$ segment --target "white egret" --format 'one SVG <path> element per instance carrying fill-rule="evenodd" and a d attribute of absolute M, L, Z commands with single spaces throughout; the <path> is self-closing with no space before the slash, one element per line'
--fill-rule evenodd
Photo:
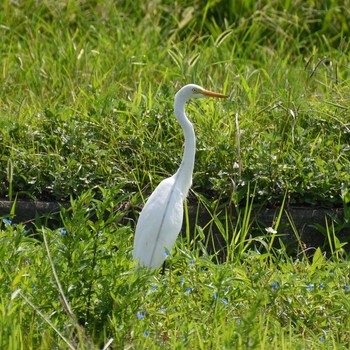
<path fill-rule="evenodd" d="M 172 248 L 182 227 L 183 215 L 183 202 L 192 184 L 192 178 L 195 156 L 195 135 L 193 126 L 186 116 L 185 111 L 185 105 L 188 100 L 192 98 L 214 97 L 221 98 L 226 98 L 227 96 L 219 93 L 208 91 L 197 85 L 189 84 L 180 89 L 175 95 L 174 108 L 175 115 L 184 132 L 185 143 L 183 157 L 180 167 L 174 175 L 161 181 L 149 198 L 140 214 L 136 228 L 134 242 L 133 259 L 138 260 L 140 265 L 151 269 L 159 268 Z"/>

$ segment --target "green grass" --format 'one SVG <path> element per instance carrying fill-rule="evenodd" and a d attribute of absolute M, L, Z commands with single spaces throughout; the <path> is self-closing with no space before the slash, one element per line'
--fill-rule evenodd
<path fill-rule="evenodd" d="M 71 208 L 62 212 L 64 227 L 53 231 L 39 227 L 35 235 L 29 235 L 22 225 L 15 225 L 2 221 L 0 254 L 1 268 L 0 340 L 2 348 L 19 349 L 69 348 L 87 349 L 100 347 L 113 337 L 111 348 L 176 348 L 279 349 L 310 349 L 347 348 L 350 340 L 349 325 L 350 268 L 342 249 L 338 247 L 328 259 L 318 248 L 311 260 L 301 253 L 298 259 L 289 257 L 283 248 L 273 248 L 271 242 L 279 237 L 268 235 L 250 238 L 244 228 L 251 205 L 241 212 L 242 219 L 237 225 L 242 228 L 226 243 L 236 254 L 228 254 L 221 264 L 216 263 L 218 255 L 206 253 L 204 238 L 198 226 L 197 235 L 191 239 L 184 237 L 180 238 L 172 257 L 168 259 L 168 268 L 164 275 L 137 269 L 131 261 L 132 228 L 124 223 L 123 212 L 114 210 L 126 198 L 119 187 L 112 191 L 101 190 L 101 201 L 89 191 L 71 203 Z M 73 319 L 65 311 L 49 260 L 50 255 L 62 289 L 73 313 Z M 50 253 L 41 242 L 46 237 Z M 77 321 L 82 326 L 74 326 Z"/>
<path fill-rule="evenodd" d="M 285 9 L 273 2 L 238 4 L 231 2 L 203 5 L 200 1 L 192 8 L 180 3 L 159 5 L 155 2 L 127 5 L 123 2 L 98 4 L 91 2 L 40 2 L 30 1 L 20 4 L 4 1 L 1 10 L 2 52 L 1 123 L 1 196 L 58 200 L 66 199 L 98 185 L 109 187 L 121 181 L 125 183 L 128 191 L 135 191 L 151 183 L 147 195 L 160 179 L 176 170 L 180 160 L 183 143 L 181 131 L 173 116 L 172 106 L 174 93 L 185 83 L 195 82 L 214 90 L 223 91 L 231 95 L 228 102 L 207 101 L 190 105 L 189 111 L 198 139 L 194 190 L 209 196 L 225 195 L 228 199 L 233 191 L 231 178 L 235 180 L 235 192 L 247 193 L 248 182 L 256 183 L 262 200 L 272 203 L 280 203 L 287 188 L 291 204 L 341 205 L 340 191 L 341 183 L 349 183 L 348 120 L 349 80 L 347 6 L 333 3 L 303 5 L 301 1 L 283 4 Z M 236 112 L 238 116 L 240 131 L 240 149 L 237 148 Z M 237 175 L 233 166 L 239 160 L 244 171 Z"/>
<path fill-rule="evenodd" d="M 56 228 L 46 227 L 51 218 L 37 218 L 33 231 L 24 223 L 15 225 L 4 219 L 0 227 L 0 347 L 5 349 L 98 348 L 113 338 L 109 348 L 282 349 L 348 349 L 350 341 L 349 326 L 349 263 L 337 233 L 349 227 L 348 188 L 350 177 L 349 137 L 349 39 L 350 8 L 346 1 L 198 1 L 194 2 L 148 1 L 5 1 L 0 4 L 1 57 L 0 112 L 0 198 L 13 199 L 69 200 L 72 207 L 63 210 Z M 188 105 L 188 112 L 197 134 L 197 151 L 191 202 L 198 202 L 206 209 L 211 220 L 207 227 L 191 226 L 186 212 L 186 234 L 179 238 L 165 274 L 135 270 L 131 255 L 135 222 L 140 206 L 162 178 L 175 172 L 181 160 L 183 145 L 182 132 L 173 115 L 173 96 L 181 86 L 190 82 L 231 96 L 227 101 L 197 101 Z M 283 243 L 284 230 L 279 224 L 284 206 L 293 205 L 344 207 L 344 218 L 326 218 L 324 226 L 316 226 L 326 239 L 330 252 L 327 258 L 318 248 L 310 259 L 295 229 L 295 239 L 299 244 L 299 255 L 290 258 Z M 253 227 L 252 208 L 266 205 L 283 204 L 271 228 Z M 65 311 L 49 259 L 50 254 L 63 290 L 74 316 Z M 49 254 L 44 244 L 44 235 L 48 239 Z M 237 225 L 232 225 L 231 216 L 237 217 Z"/>

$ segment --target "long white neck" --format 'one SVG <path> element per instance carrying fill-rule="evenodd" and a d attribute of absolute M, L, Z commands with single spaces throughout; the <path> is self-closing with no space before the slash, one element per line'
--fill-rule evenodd
<path fill-rule="evenodd" d="M 186 116 L 185 111 L 185 106 L 186 100 L 180 96 L 176 95 L 175 97 L 174 110 L 177 120 L 181 126 L 184 133 L 185 144 L 183 156 L 181 164 L 178 170 L 175 175 L 177 178 L 176 180 L 182 192 L 185 198 L 192 184 L 192 177 L 194 165 L 195 157 L 195 150 L 196 144 L 195 135 L 194 131 L 193 126 Z"/>

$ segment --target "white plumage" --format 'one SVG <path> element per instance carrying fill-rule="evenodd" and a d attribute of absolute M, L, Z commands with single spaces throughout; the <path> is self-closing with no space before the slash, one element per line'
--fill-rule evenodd
<path fill-rule="evenodd" d="M 183 202 L 187 195 L 192 183 L 192 178 L 195 156 L 195 136 L 192 124 L 187 118 L 184 110 L 185 104 L 190 98 L 198 98 L 206 96 L 224 98 L 228 96 L 206 90 L 197 85 L 189 84 L 180 89 L 175 96 L 174 109 L 175 115 L 183 130 L 185 139 L 185 147 L 182 161 L 178 170 L 173 176 L 162 181 L 156 188 L 147 201 L 139 217 L 135 233 L 134 242 L 133 259 L 138 260 L 140 265 L 149 268 L 159 268 L 164 261 L 167 255 L 167 251 L 171 251 L 181 229 L 183 218 Z"/>

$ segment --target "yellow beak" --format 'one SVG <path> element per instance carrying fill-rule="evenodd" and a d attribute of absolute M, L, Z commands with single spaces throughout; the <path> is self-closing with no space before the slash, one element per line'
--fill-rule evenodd
<path fill-rule="evenodd" d="M 206 90 L 202 90 L 201 93 L 205 95 L 210 97 L 223 98 L 227 98 L 230 96 L 226 95 Z"/>

